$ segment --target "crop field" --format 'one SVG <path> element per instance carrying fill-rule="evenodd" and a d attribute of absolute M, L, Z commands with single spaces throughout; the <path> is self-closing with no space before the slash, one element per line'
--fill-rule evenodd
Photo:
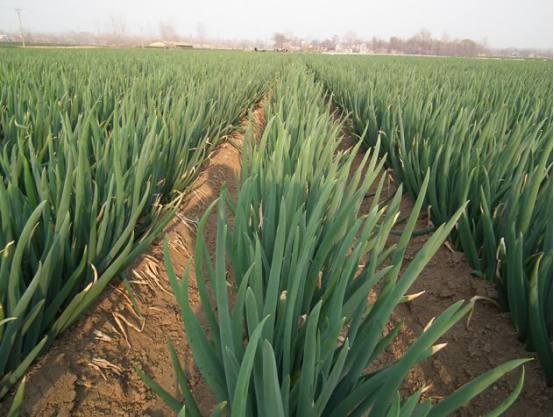
<path fill-rule="evenodd" d="M 345 60 L 331 71 L 324 61 L 315 63 L 314 67 L 334 94 L 338 103 L 352 113 L 354 131 L 371 147 L 380 139 L 389 165 L 414 199 L 423 187 L 424 178 L 428 172 L 430 177 L 425 205 L 431 207 L 432 219 L 437 224 L 446 223 L 467 200 L 468 206 L 451 237 L 452 242 L 465 253 L 475 274 L 497 283 L 504 306 L 509 309 L 519 336 L 533 350 L 537 351 L 548 378 L 552 379 L 552 98 L 551 66 L 532 63 L 491 63 L 475 65 L 470 62 L 439 63 L 422 61 L 408 66 L 406 61 L 349 62 Z"/>
<path fill-rule="evenodd" d="M 146 416 L 386 417 L 552 414 L 552 141 L 553 135 L 552 62 L 528 61 L 260 53 L 231 51 L 79 50 L 0 50 L 0 414 L 11 416 L 81 415 Z"/>

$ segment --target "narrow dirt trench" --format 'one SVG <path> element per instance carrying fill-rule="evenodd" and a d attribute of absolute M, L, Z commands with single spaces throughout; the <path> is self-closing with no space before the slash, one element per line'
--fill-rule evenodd
<path fill-rule="evenodd" d="M 28 374 L 26 394 L 22 415 L 36 417 L 121 416 L 154 417 L 169 416 L 174 414 L 159 397 L 146 387 L 134 369 L 141 368 L 171 393 L 178 394 L 174 374 L 166 342 L 168 338 L 172 340 L 189 375 L 191 386 L 202 412 L 207 415 L 215 402 L 194 364 L 193 356 L 187 343 L 179 308 L 171 291 L 163 260 L 163 236 L 167 234 L 171 257 L 176 271 L 179 275 L 188 261 L 193 268 L 196 223 L 210 204 L 219 196 L 221 188 L 225 185 L 231 196 L 236 196 L 237 179 L 241 168 L 240 146 L 246 129 L 251 120 L 256 135 L 264 129 L 263 99 L 243 121 L 241 128 L 213 152 L 183 203 L 176 217 L 163 234 L 125 273 L 132 289 L 130 295 L 122 281 L 105 291 L 88 314 L 60 337 L 33 367 Z M 215 253 L 216 215 L 215 210 L 206 225 L 206 242 L 211 253 Z M 200 303 L 192 267 L 190 297 L 196 311 L 200 313 Z"/>

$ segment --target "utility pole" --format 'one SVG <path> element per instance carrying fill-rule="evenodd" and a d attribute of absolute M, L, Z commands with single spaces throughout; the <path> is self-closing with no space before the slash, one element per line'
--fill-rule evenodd
<path fill-rule="evenodd" d="M 22 45 L 25 49 L 25 40 L 24 36 L 22 23 L 21 18 L 21 13 L 22 9 L 18 8 L 15 9 L 15 10 L 18 16 L 19 25 L 20 33 L 22 40 Z"/>

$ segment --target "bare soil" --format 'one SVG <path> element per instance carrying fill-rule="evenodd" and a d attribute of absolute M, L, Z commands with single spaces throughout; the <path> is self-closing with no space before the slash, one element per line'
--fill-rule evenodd
<path fill-rule="evenodd" d="M 160 239 L 127 272 L 138 308 L 133 310 L 132 301 L 121 283 L 104 293 L 90 313 L 58 339 L 28 374 L 26 401 L 23 415 L 41 417 L 64 416 L 169 416 L 174 414 L 156 395 L 146 388 L 135 371 L 135 367 L 143 369 L 170 392 L 176 394 L 177 389 L 170 359 L 165 343 L 168 338 L 173 341 L 188 372 L 193 391 L 204 415 L 208 415 L 215 402 L 194 364 L 180 317 L 180 311 L 170 290 L 162 257 L 162 243 Z M 533 356 L 518 342 L 508 313 L 502 312 L 492 303 L 479 301 L 468 326 L 465 321 L 456 325 L 442 340 L 449 345 L 431 359 L 411 370 L 403 389 L 410 393 L 424 385 L 431 385 L 425 396 L 438 400 L 476 376 L 509 359 Z M 396 309 L 391 324 L 404 321 L 401 333 L 386 352 L 384 360 L 389 361 L 401 355 L 420 333 L 427 322 L 457 300 L 480 295 L 496 298 L 494 285 L 473 277 L 463 254 L 442 246 L 409 292 L 414 293 L 425 290 L 424 294 L 415 300 Z M 167 230 L 172 259 L 177 273 L 181 272 L 186 262 L 194 263 L 195 224 L 225 184 L 231 195 L 236 197 L 236 177 L 240 170 L 240 152 L 227 141 L 215 151 L 194 185 L 194 190 L 184 202 L 179 214 Z M 552 389 L 547 387 L 538 360 L 526 365 L 526 379 L 524 391 L 516 403 L 505 416 L 552 416 Z M 494 385 L 459 412 L 457 416 L 480 416 L 508 395 L 519 375 L 513 372 L 509 377 Z M 211 216 L 206 227 L 206 240 L 211 254 L 215 252 L 216 218 Z M 406 257 L 411 258 L 424 243 L 428 236 L 412 238 Z M 196 310 L 200 309 L 195 277 L 192 271 L 190 299 Z M 257 127 L 263 126 L 263 107 L 259 106 L 254 113 Z M 412 203 L 406 196 L 401 204 L 403 213 L 409 212 Z M 353 146 L 354 140 L 348 135 L 340 148 L 345 149 Z M 425 228 L 429 221 L 424 213 L 417 228 Z M 240 145 L 241 138 L 238 134 L 232 141 Z M 388 186 L 388 192 L 395 192 L 392 181 Z"/>

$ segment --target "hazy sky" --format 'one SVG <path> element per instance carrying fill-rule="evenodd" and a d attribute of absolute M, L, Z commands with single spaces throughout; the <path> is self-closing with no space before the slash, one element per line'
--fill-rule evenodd
<path fill-rule="evenodd" d="M 129 0 L 0 0 L 0 30 L 17 31 L 17 17 L 14 8 L 21 7 L 24 30 L 46 32 L 75 31 L 106 32 L 123 25 L 128 33 L 158 34 L 160 22 L 170 22 L 182 35 L 196 35 L 200 30 L 209 37 L 220 38 L 269 39 L 274 32 L 281 31 L 308 38 L 323 38 L 334 34 L 343 35 L 350 32 L 367 39 L 374 36 L 385 38 L 392 36 L 409 37 L 424 27 L 437 38 L 446 33 L 453 38 L 467 37 L 480 41 L 485 41 L 492 47 L 517 47 L 552 48 L 553 17 L 553 0 L 335 0 L 159 0 L 153 1 Z"/>

